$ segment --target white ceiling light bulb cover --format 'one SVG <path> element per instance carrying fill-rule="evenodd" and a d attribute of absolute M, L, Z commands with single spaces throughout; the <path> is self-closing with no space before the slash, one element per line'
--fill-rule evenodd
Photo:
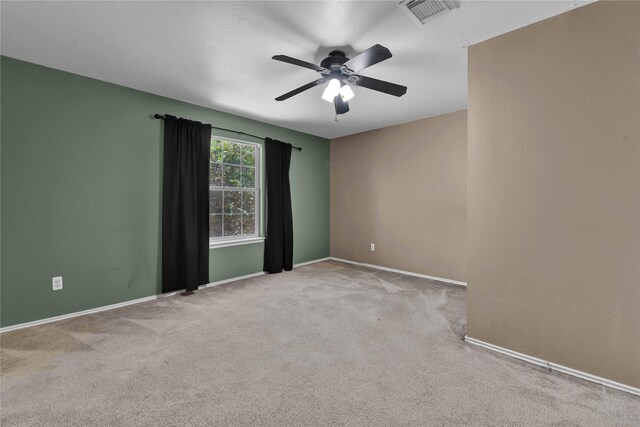
<path fill-rule="evenodd" d="M 328 102 L 333 102 L 335 95 L 334 95 L 329 87 L 326 87 L 322 95 L 322 99 Z"/>
<path fill-rule="evenodd" d="M 327 87 L 323 93 L 322 98 L 323 99 L 329 102 L 333 102 L 334 98 L 339 94 L 340 94 L 340 82 L 336 79 L 331 79 Z"/>
<path fill-rule="evenodd" d="M 354 93 L 350 87 L 351 86 L 345 85 L 340 89 L 340 93 L 343 101 L 347 102 L 348 101 L 354 97 Z"/>

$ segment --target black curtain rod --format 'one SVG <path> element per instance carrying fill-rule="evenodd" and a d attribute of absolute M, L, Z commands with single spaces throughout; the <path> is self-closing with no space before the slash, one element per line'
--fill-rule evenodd
<path fill-rule="evenodd" d="M 211 126 L 211 128 L 224 131 L 235 133 L 240 135 L 244 135 L 256 138 L 264 141 L 266 139 L 265 138 L 243 132 L 214 126 L 209 124 L 204 124 L 210 126 Z M 153 118 L 158 119 L 164 119 L 166 118 L 162 115 L 158 114 L 154 114 Z M 302 147 L 292 146 L 293 149 L 298 149 L 296 150 L 302 151 Z"/>

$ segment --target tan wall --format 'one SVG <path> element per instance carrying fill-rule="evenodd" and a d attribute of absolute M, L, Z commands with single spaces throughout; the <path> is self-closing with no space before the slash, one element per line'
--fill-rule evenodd
<path fill-rule="evenodd" d="M 331 256 L 461 281 L 466 281 L 466 231 L 467 123 L 466 110 L 331 140 L 330 148 L 331 204 Z M 376 243 L 376 252 L 369 251 L 371 242 Z"/>
<path fill-rule="evenodd" d="M 598 2 L 470 47 L 469 54 L 469 197 L 468 336 L 640 388 L 640 2 Z"/>

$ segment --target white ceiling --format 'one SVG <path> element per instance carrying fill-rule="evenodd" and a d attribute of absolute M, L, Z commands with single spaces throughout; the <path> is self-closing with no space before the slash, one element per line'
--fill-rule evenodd
<path fill-rule="evenodd" d="M 7 56 L 278 125 L 327 138 L 333 138 L 462 109 L 467 103 L 467 46 L 561 13 L 590 1 L 462 1 L 460 9 L 437 18 L 421 27 L 400 9 L 397 1 L 330 1 L 126 2 L 3 2 L 1 6 L 1 53 Z M 351 111 L 335 122 L 333 105 L 320 99 L 323 87 L 316 87 L 282 102 L 276 102 L 273 98 L 320 77 L 313 71 L 272 60 L 271 55 L 282 54 L 318 64 L 334 47 L 346 47 L 347 57 L 378 43 L 389 48 L 394 57 L 362 71 L 360 74 L 408 86 L 407 95 L 398 98 L 355 86 L 355 98 L 350 101 Z"/>

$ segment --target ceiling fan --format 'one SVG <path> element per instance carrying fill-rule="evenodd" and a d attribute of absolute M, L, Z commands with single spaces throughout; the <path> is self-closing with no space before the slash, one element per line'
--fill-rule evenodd
<path fill-rule="evenodd" d="M 344 52 L 337 50 L 330 52 L 328 57 L 321 61 L 320 66 L 284 55 L 274 55 L 272 59 L 314 70 L 323 76 L 319 79 L 311 82 L 275 98 L 276 101 L 283 101 L 311 88 L 329 82 L 322 96 L 324 100 L 334 103 L 336 115 L 343 114 L 349 111 L 348 100 L 352 98 L 354 94 L 349 84 L 374 90 L 399 97 L 406 93 L 408 87 L 356 74 L 363 69 L 392 57 L 391 53 L 386 47 L 376 44 L 353 58 L 347 58 Z"/>

